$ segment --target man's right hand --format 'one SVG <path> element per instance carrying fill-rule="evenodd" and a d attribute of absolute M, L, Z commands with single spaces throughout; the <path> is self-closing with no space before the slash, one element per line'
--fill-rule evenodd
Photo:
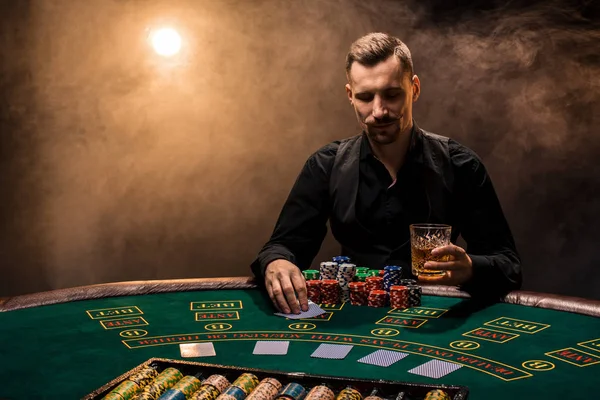
<path fill-rule="evenodd" d="M 287 314 L 291 313 L 298 314 L 302 311 L 308 311 L 307 291 L 305 281 L 299 268 L 291 262 L 282 259 L 278 259 L 268 264 L 265 271 L 265 283 L 268 294 L 276 308 L 281 312 Z"/>

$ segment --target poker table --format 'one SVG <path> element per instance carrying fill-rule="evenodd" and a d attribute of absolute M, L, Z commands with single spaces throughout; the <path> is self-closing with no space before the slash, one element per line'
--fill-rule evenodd
<path fill-rule="evenodd" d="M 183 360 L 179 344 L 212 342 L 217 355 L 184 360 L 241 367 L 352 378 L 364 378 L 467 386 L 469 399 L 508 399 L 597 398 L 600 383 L 600 301 L 520 291 L 513 292 L 493 303 L 479 301 L 452 287 L 423 286 L 422 306 L 401 310 L 350 305 L 323 306 L 325 314 L 309 319 L 289 319 L 275 315 L 269 300 L 250 277 L 231 278 L 124 282 L 73 288 L 0 299 L 0 399 L 67 399 L 82 398 L 129 370 L 152 358 Z M 438 360 L 458 364 L 460 368 L 439 378 L 431 378 L 407 372 L 431 360 Z M 379 349 L 407 354 L 404 358 L 387 367 L 366 364 L 357 361 Z M 323 359 L 310 356 L 322 343 L 354 345 L 344 359 Z M 287 355 L 253 355 L 256 341 L 289 341 Z"/>

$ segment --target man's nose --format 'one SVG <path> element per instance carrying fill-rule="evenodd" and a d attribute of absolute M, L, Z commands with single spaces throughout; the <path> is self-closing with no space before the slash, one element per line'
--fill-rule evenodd
<path fill-rule="evenodd" d="M 382 98 L 379 96 L 375 96 L 373 103 L 373 117 L 377 119 L 385 118 L 388 114 L 388 110 L 386 105 Z"/>

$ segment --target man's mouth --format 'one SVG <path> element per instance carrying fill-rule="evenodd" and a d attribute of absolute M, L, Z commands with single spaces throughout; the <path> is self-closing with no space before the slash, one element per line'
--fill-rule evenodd
<path fill-rule="evenodd" d="M 396 123 L 396 121 L 390 121 L 392 122 L 388 122 L 383 124 L 371 125 L 373 127 L 377 128 L 386 127 Z"/>

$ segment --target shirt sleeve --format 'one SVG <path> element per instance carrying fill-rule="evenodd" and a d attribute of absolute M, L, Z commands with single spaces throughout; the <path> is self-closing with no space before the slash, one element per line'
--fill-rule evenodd
<path fill-rule="evenodd" d="M 463 285 L 462 289 L 475 296 L 501 296 L 512 290 L 520 289 L 522 282 L 521 261 L 510 229 L 505 217 L 490 177 L 478 156 L 471 150 L 451 140 L 449 144 L 451 157 L 455 172 L 455 190 L 459 215 L 460 232 L 467 244 L 467 251 L 473 263 L 473 276 L 471 280 Z"/>
<path fill-rule="evenodd" d="M 327 231 L 326 223 L 328 218 L 330 205 L 329 194 L 329 178 L 339 143 L 332 143 L 313 154 L 306 162 L 295 182 L 281 211 L 270 239 L 260 251 L 256 260 L 252 263 L 251 268 L 259 283 L 263 283 L 266 266 L 271 262 L 278 259 L 288 260 L 303 270 L 308 268 L 319 251 Z"/>

